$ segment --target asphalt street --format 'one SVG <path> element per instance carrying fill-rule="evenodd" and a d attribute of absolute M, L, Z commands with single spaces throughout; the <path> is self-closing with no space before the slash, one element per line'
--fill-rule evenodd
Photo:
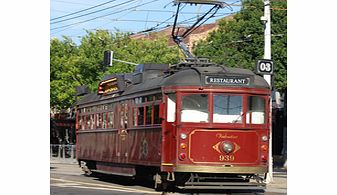
<path fill-rule="evenodd" d="M 123 177 L 109 176 L 103 175 L 85 176 L 77 164 L 73 164 L 51 161 L 50 168 L 50 195 L 93 195 L 91 194 L 99 195 L 119 195 L 130 194 L 134 195 L 153 194 L 165 194 L 169 195 L 188 194 L 215 194 L 214 192 L 187 192 L 163 193 L 155 191 L 152 187 L 152 183 L 145 181 L 135 181 L 131 179 Z M 274 171 L 274 181 L 267 185 L 265 195 L 283 195 L 287 194 L 287 175 L 285 170 L 279 169 Z M 232 194 L 238 195 L 241 194 L 247 195 L 255 193 L 231 193 L 217 192 L 216 194 Z"/>

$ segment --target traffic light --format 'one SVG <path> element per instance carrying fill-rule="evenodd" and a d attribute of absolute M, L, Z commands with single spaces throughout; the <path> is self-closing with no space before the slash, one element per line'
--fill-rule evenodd
<path fill-rule="evenodd" d="M 112 66 L 113 56 L 113 51 L 104 51 L 104 65 L 107 66 Z"/>

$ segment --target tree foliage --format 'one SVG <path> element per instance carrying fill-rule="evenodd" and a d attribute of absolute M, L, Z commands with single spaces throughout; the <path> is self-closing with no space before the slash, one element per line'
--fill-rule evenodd
<path fill-rule="evenodd" d="M 222 19 L 219 23 L 219 29 L 211 33 L 209 37 L 204 41 L 199 42 L 194 48 L 194 53 L 200 57 L 208 57 L 214 62 L 232 67 L 246 68 L 255 71 L 257 60 L 262 59 L 264 51 L 264 26 L 260 19 L 260 17 L 264 15 L 264 10 L 263 1 L 259 0 L 242 0 L 243 7 L 241 11 L 233 16 L 233 19 Z M 276 9 L 272 9 L 271 13 L 272 47 L 272 59 L 274 62 L 274 87 L 279 90 L 286 88 L 287 84 L 287 33 L 287 13 L 284 9 L 288 6 L 286 1 L 271 1 L 271 7 Z"/>
<path fill-rule="evenodd" d="M 124 63 L 113 61 L 113 67 L 103 67 L 104 51 L 109 50 L 114 51 L 114 58 L 135 63 L 164 63 L 169 64 L 176 63 L 179 58 L 179 50 L 175 47 L 167 47 L 168 40 L 162 37 L 155 40 L 138 40 L 129 38 L 128 34 L 118 33 L 113 34 L 103 30 L 93 32 L 89 32 L 83 37 L 78 47 L 70 38 L 66 37 L 62 40 L 56 39 L 52 39 L 50 43 L 50 104 L 51 108 L 64 109 L 70 107 L 75 101 L 76 87 L 82 85 L 87 85 L 93 91 L 97 90 L 98 83 L 104 75 L 112 73 L 123 73 L 132 72 L 135 67 Z"/>

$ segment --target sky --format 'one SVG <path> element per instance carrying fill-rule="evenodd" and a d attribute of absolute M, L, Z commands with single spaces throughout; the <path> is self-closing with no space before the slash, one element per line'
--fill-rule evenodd
<path fill-rule="evenodd" d="M 53 38 L 63 39 L 62 36 L 69 36 L 76 44 L 80 44 L 81 38 L 87 34 L 87 31 L 94 31 L 100 29 L 108 30 L 113 33 L 118 31 L 136 33 L 155 27 L 156 30 L 160 30 L 164 28 L 168 25 L 172 25 L 174 21 L 173 15 L 176 14 L 177 6 L 173 4 L 173 0 L 50 0 L 50 37 Z M 192 25 L 196 18 L 202 16 L 202 13 L 205 13 L 213 6 L 204 4 L 193 5 L 187 4 L 182 4 L 180 13 L 178 19 L 178 23 L 185 26 Z M 232 6 L 219 9 L 215 16 L 205 23 L 210 23 L 221 18 L 234 13 L 240 10 L 241 0 L 223 0 Z"/>

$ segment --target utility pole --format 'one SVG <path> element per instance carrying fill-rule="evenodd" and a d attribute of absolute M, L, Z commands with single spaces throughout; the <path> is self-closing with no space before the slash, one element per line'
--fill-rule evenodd
<path fill-rule="evenodd" d="M 271 60 L 271 23 L 270 4 L 270 0 L 263 0 L 264 4 L 264 16 L 261 17 L 261 19 L 264 23 L 264 59 Z M 272 118 L 271 120 L 272 114 L 272 100 L 270 97 L 270 109 L 269 120 L 270 128 L 269 149 L 269 162 L 268 171 L 267 175 L 266 182 L 269 183 L 273 181 L 273 167 L 272 146 Z M 272 75 L 265 75 L 267 74 L 263 75 L 264 78 L 268 83 L 271 87 L 272 90 L 272 86 L 271 79 Z"/>

